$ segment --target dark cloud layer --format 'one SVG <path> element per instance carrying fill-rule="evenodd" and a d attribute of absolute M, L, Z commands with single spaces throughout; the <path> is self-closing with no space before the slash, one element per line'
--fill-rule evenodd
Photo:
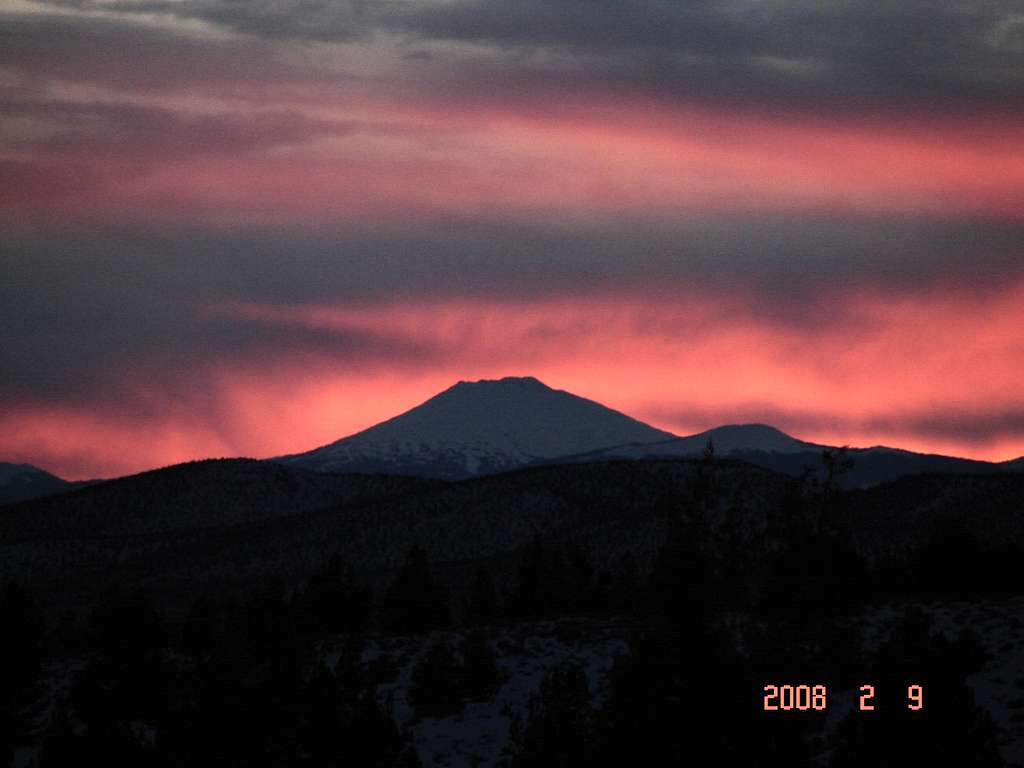
<path fill-rule="evenodd" d="M 497 77 L 510 84 L 519 81 L 652 89 L 678 98 L 770 103 L 777 100 L 855 105 L 863 109 L 875 103 L 914 105 L 940 110 L 982 105 L 1019 111 L 1024 91 L 1024 17 L 1016 0 L 962 3 L 946 0 L 811 2 L 797 0 L 762 3 L 697 1 L 547 0 L 457 0 L 449 2 L 274 0 L 240 3 L 229 0 L 188 0 L 114 3 L 71 0 L 50 6 L 120 13 L 126 18 L 146 13 L 207 22 L 259 41 L 289 40 L 330 42 L 371 41 L 384 34 L 404 35 L 408 44 L 432 47 L 432 61 L 452 64 L 433 70 L 461 81 L 467 76 L 462 54 L 443 48 L 445 42 L 469 42 L 491 49 L 488 55 L 477 52 L 473 61 L 492 87 Z M 129 59 L 137 52 L 121 49 L 112 54 L 91 40 L 95 65 L 117 69 L 116 60 L 100 64 L 104 58 Z M 36 61 L 41 55 L 27 43 L 11 39 L 10 61 Z M 87 36 L 67 35 L 55 41 L 66 57 L 87 41 Z M 209 62 L 210 52 L 183 67 L 182 77 Z"/>
<path fill-rule="evenodd" d="M 0 398 L 12 402 L 73 403 L 95 407 L 131 407 L 123 396 L 145 379 L 151 389 L 192 394 L 204 387 L 204 375 L 226 367 L 254 367 L 283 361 L 338 365 L 423 360 L 433 352 L 424 344 L 369 331 L 323 330 L 261 323 L 214 311 L 221 300 L 245 295 L 264 280 L 274 283 L 273 266 L 259 260 L 259 254 L 243 254 L 235 241 L 235 259 L 224 259 L 225 253 L 203 248 L 202 236 L 195 233 L 166 240 L 143 236 L 98 240 L 88 237 L 40 246 L 0 247 L 0 261 L 6 278 L 0 290 L 0 368 L 8 372 L 0 386 Z M 278 265 L 284 274 L 289 255 L 282 253 Z"/>
<path fill-rule="evenodd" d="M 145 0 L 139 2 L 107 2 L 97 3 L 92 0 L 55 0 L 47 4 L 59 8 L 71 8 L 83 11 L 100 8 L 105 11 L 129 15 L 150 14 L 161 14 L 183 19 L 206 21 L 235 31 L 259 37 L 276 38 L 293 38 L 342 42 L 365 37 L 372 32 L 370 6 L 377 5 L 370 0 L 247 0 L 243 3 L 232 0 Z"/>
<path fill-rule="evenodd" d="M 234 41 L 210 39 L 174 33 L 166 29 L 142 26 L 127 19 L 57 15 L 12 15 L 0 11 L 0 65 L 28 78 L 30 87 L 51 78 L 75 82 L 93 82 L 150 91 L 196 87 L 207 89 L 229 88 L 258 79 L 267 84 L 298 81 L 299 73 L 279 61 L 269 46 L 257 40 Z"/>
<path fill-rule="evenodd" d="M 0 402 L 68 404 L 83 410 L 159 409 L 176 400 L 201 406 L 208 369 L 271 366 L 296 359 L 354 369 L 375 363 L 443 368 L 450 348 L 385 330 L 320 329 L 215 311 L 219 304 L 267 307 L 398 305 L 454 298 L 498 299 L 701 296 L 743 316 L 745 327 L 855 334 L 864 318 L 843 315 L 858 294 L 887 297 L 951 297 L 984 328 L 987 297 L 1024 281 L 1024 221 L 1013 210 L 1020 195 L 1019 132 L 1024 104 L 1024 11 L 1016 0 L 686 2 L 587 0 L 250 0 L 27 0 L 32 12 L 0 8 L 0 211 L 8 228 L 0 243 Z M 773 404 L 732 414 L 739 420 L 774 421 L 793 432 L 852 429 L 978 443 L 1008 435 L 1024 439 L 1024 421 L 1009 398 L 988 412 L 971 406 L 958 415 L 908 407 L 905 416 L 855 420 Z M 776 140 L 814 144 L 806 162 L 796 145 L 760 149 L 763 130 Z M 695 325 L 652 330 L 687 342 L 714 313 Z M 140 379 L 167 396 L 150 401 L 127 398 Z M 268 162 L 293 144 L 307 152 L 299 162 Z M 175 183 L 130 185 L 165 171 Z M 268 219 L 294 194 L 300 201 L 272 223 Z M 536 192 L 539 210 L 515 207 Z M 211 397 L 209 423 L 221 418 Z M 774 174 L 777 186 L 754 183 Z"/>
<path fill-rule="evenodd" d="M 395 16 L 411 31 L 432 37 L 480 41 L 518 47 L 553 46 L 606 62 L 597 65 L 636 82 L 647 79 L 671 90 L 705 92 L 719 90 L 737 96 L 754 96 L 757 90 L 803 92 L 847 98 L 879 96 L 888 99 L 915 101 L 924 98 L 1000 98 L 1020 95 L 1024 86 L 1024 49 L 1019 6 L 1013 2 L 960 3 L 943 0 L 879 3 L 870 1 L 824 2 L 727 3 L 706 1 L 680 3 L 658 0 L 632 4 L 615 0 L 504 3 L 499 0 L 460 0 L 453 3 L 400 6 Z"/>
<path fill-rule="evenodd" d="M 669 298 L 674 292 L 721 297 L 760 323 L 825 328 L 834 323 L 840 333 L 856 333 L 856 327 L 835 308 L 834 296 L 857 291 L 883 292 L 897 298 L 945 286 L 975 293 L 982 305 L 987 292 L 1024 277 L 1020 251 L 1024 225 L 952 221 L 737 216 L 679 222 L 659 228 L 648 223 L 572 229 L 490 221 L 454 221 L 359 232 L 257 231 L 242 233 L 202 230 L 51 233 L 0 244 L 0 259 L 6 279 L 0 285 L 0 369 L 13 372 L 0 383 L 0 397 L 83 400 L 116 390 L 116 382 L 140 370 L 193 371 L 205 361 L 249 362 L 301 355 L 348 363 L 378 360 L 443 362 L 444 351 L 383 334 L 323 331 L 261 323 L 205 311 L 221 302 L 248 302 L 268 306 L 321 305 L 345 306 L 477 296 L 510 299 L 555 295 L 584 297 L 614 291 Z M 700 331 L 688 326 L 679 335 Z"/>
<path fill-rule="evenodd" d="M 113 155 L 119 158 L 158 162 L 164 158 L 186 155 L 192 158 L 245 153 L 313 139 L 325 135 L 342 135 L 358 126 L 313 120 L 293 112 L 258 111 L 254 114 L 190 114 L 161 107 L 89 102 L 60 102 L 12 98 L 6 98 L 4 120 L 24 120 L 55 126 L 53 131 L 27 135 L 6 141 L 10 149 L 29 151 L 50 161 L 54 158 Z"/>

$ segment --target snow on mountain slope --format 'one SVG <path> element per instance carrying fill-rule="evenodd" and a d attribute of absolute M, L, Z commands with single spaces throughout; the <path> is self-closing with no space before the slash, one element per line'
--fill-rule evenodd
<path fill-rule="evenodd" d="M 597 403 L 547 386 L 533 377 L 509 378 L 458 383 L 409 411 L 349 437 L 311 451 L 277 459 L 281 463 L 322 471 L 373 471 L 455 478 L 503 471 L 537 461 L 634 443 L 649 443 L 675 439 L 672 434 L 661 431 Z"/>
<path fill-rule="evenodd" d="M 359 433 L 308 452 L 273 460 L 321 472 L 372 472 L 455 479 L 500 472 L 535 463 L 555 463 L 617 459 L 686 458 L 701 456 L 710 438 L 718 456 L 740 459 L 772 470 L 795 475 L 821 466 L 822 445 L 796 439 L 773 427 L 762 424 L 725 425 L 684 438 L 659 430 L 597 403 L 550 387 L 531 377 L 459 383 L 409 411 Z M 951 457 L 925 455 L 879 446 L 849 450 L 855 466 L 841 480 L 851 487 L 869 486 L 909 474 L 927 472 L 976 474 L 1024 469 L 1024 459 L 998 464 Z"/>

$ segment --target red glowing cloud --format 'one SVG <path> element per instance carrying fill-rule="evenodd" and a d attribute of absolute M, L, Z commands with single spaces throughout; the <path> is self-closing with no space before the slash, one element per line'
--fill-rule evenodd
<path fill-rule="evenodd" d="M 247 303 L 208 309 L 261 325 L 310 328 L 347 335 L 368 330 L 432 350 L 433 362 L 376 359 L 349 366 L 307 359 L 225 367 L 195 374 L 208 402 L 191 412 L 187 399 L 169 400 L 156 417 L 133 421 L 130 408 L 100 416 L 87 410 L 37 406 L 7 414 L 0 422 L 0 454 L 31 458 L 71 476 L 116 474 L 207 455 L 276 455 L 307 449 L 364 428 L 413 406 L 457 380 L 532 373 L 550 385 L 586 396 L 667 429 L 685 434 L 737 419 L 771 421 L 805 439 L 859 445 L 886 443 L 909 448 L 1000 460 L 1024 453 L 1024 402 L 1017 383 L 1024 356 L 1024 285 L 1013 285 L 981 302 L 940 292 L 900 300 L 879 293 L 837 297 L 820 324 L 800 325 L 760 316 L 737 299 L 682 294 L 672 299 L 613 294 L 488 302 L 473 299 L 361 305 L 357 308 L 329 306 L 274 307 Z"/>
<path fill-rule="evenodd" d="M 805 439 L 852 444 L 879 443 L 993 459 L 1024 455 L 1024 252 L 1024 153 L 1018 27 L 1001 7 L 936 8 L 934 13 L 795 6 L 785 14 L 738 14 L 715 4 L 645 5 L 627 26 L 600 12 L 581 27 L 572 7 L 526 5 L 462 3 L 319 5 L 313 25 L 302 6 L 271 3 L 76 4 L 21 0 L 2 12 L 11 30 L 0 58 L 0 352 L 0 459 L 33 462 L 69 477 L 107 476 L 212 454 L 269 456 L 308 449 L 385 419 L 459 380 L 528 374 L 681 434 L 736 420 L 768 421 Z M 920 46 L 897 60 L 888 53 L 912 38 Z M 879 59 L 892 69 L 893 83 L 879 78 Z"/>
<path fill-rule="evenodd" d="M 249 108 L 229 119 L 220 114 L 170 120 L 167 131 L 194 131 L 200 137 L 234 129 L 237 140 L 197 154 L 188 142 L 148 138 L 145 148 L 67 145 L 66 139 L 29 143 L 9 171 L 23 190 L 0 200 L 0 209 L 9 220 L 26 216 L 91 221 L 177 221 L 310 223 L 443 214 L 474 215 L 496 212 L 550 216 L 603 215 L 675 215 L 699 212 L 797 210 L 973 214 L 1017 218 L 1024 209 L 1024 139 L 1015 121 L 936 120 L 933 124 L 767 117 L 742 113 L 601 100 L 546 110 L 504 111 L 495 107 L 408 107 L 370 101 L 310 104 L 281 97 L 269 111 Z M 140 116 L 140 109 L 111 113 L 108 105 L 104 120 L 147 121 L 147 130 L 157 131 L 158 118 Z M 267 123 L 265 136 L 230 128 L 245 120 Z M 283 127 L 279 114 L 300 115 Z"/>

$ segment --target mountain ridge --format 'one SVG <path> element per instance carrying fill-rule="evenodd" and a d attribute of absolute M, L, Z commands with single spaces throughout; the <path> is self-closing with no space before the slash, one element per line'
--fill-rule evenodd
<path fill-rule="evenodd" d="M 703 454 L 710 439 L 717 455 L 732 458 L 791 475 L 820 470 L 822 451 L 830 446 L 802 440 L 764 423 L 726 424 L 691 435 L 680 436 L 652 426 L 595 401 L 547 385 L 532 376 L 509 376 L 499 379 L 461 380 L 416 406 L 368 428 L 306 452 L 271 458 L 263 461 L 316 472 L 386 474 L 452 480 L 496 474 L 528 466 L 589 461 L 692 458 Z M 910 474 L 934 472 L 977 474 L 1024 471 L 1024 457 L 996 463 L 881 446 L 848 448 L 854 466 L 839 479 L 847 487 L 865 487 Z M 66 492 L 98 481 L 67 481 L 31 465 L 0 463 L 0 505 Z"/>
<path fill-rule="evenodd" d="M 499 473 L 524 466 L 612 459 L 657 459 L 690 458 L 702 455 L 710 439 L 717 455 L 740 459 L 776 471 L 795 474 L 820 468 L 822 451 L 830 446 L 802 440 L 764 423 L 728 424 L 683 437 L 646 424 L 596 402 L 547 385 L 532 376 L 491 380 L 461 381 L 407 411 L 360 432 L 306 452 L 272 459 L 285 464 L 323 472 L 377 472 L 454 479 Z M 848 449 L 855 466 L 839 479 L 847 487 L 865 487 L 908 474 L 934 471 L 977 474 L 1024 469 L 1024 458 L 998 463 L 915 452 L 884 446 Z M 545 439 L 556 433 L 561 441 Z"/>

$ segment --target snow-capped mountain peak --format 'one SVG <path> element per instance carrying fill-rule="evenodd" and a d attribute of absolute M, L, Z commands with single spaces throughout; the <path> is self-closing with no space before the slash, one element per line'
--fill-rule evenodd
<path fill-rule="evenodd" d="M 359 433 L 314 450 L 280 459 L 284 463 L 322 471 L 375 471 L 456 478 L 511 469 L 535 461 L 598 450 L 631 443 L 646 443 L 672 439 L 671 435 L 590 400 L 549 387 L 534 377 L 508 377 L 496 380 L 461 381 L 410 410 Z"/>
<path fill-rule="evenodd" d="M 823 445 L 800 440 L 766 424 L 732 424 L 681 437 L 650 426 L 593 401 L 549 387 L 532 376 L 473 381 L 461 381 L 406 412 L 353 435 L 305 453 L 280 458 L 275 461 L 312 470 L 331 472 L 372 472 L 456 479 L 505 471 L 531 464 L 631 459 L 692 459 L 702 455 L 710 439 L 718 457 L 739 459 L 777 471 L 798 474 L 821 463 Z M 999 465 L 940 456 L 929 456 L 877 446 L 869 449 L 850 449 L 855 467 L 842 480 L 850 486 L 870 485 L 907 474 L 928 471 L 988 472 L 1024 470 L 1024 458 Z"/>

